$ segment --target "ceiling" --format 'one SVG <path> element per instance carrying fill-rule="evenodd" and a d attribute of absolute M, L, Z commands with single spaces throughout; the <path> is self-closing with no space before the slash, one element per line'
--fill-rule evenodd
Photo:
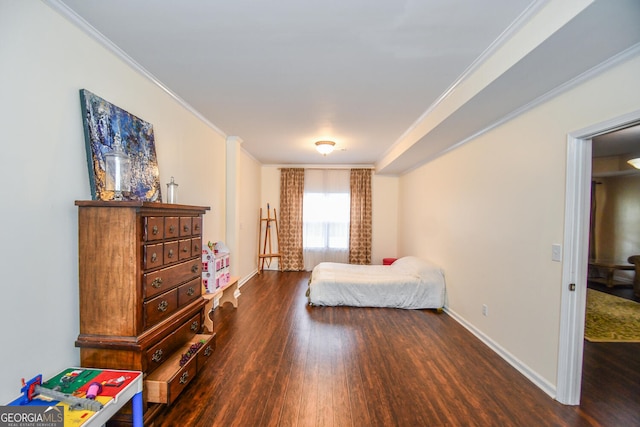
<path fill-rule="evenodd" d="M 154 79 L 224 135 L 240 137 L 243 149 L 262 164 L 295 165 L 331 164 L 377 166 L 378 173 L 401 174 L 429 160 L 574 77 L 640 42 L 640 3 L 636 0 L 596 1 L 486 86 L 432 129 L 407 142 L 410 135 L 457 82 L 489 52 L 549 2 L 545 0 L 282 0 L 270 2 L 251 0 L 218 1 L 188 0 L 46 0 L 49 4 L 93 35 Z M 322 139 L 336 140 L 336 151 L 324 158 L 314 150 L 314 141 Z"/>
<path fill-rule="evenodd" d="M 624 128 L 619 130 L 595 137 L 592 140 L 593 145 L 592 152 L 593 157 L 605 157 L 631 155 L 640 156 L 640 125 L 636 125 Z"/>

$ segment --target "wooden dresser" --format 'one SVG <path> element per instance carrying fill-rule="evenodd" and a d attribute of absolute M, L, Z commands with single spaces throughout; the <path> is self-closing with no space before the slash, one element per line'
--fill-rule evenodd
<path fill-rule="evenodd" d="M 86 367 L 137 370 L 145 372 L 144 394 L 145 425 L 149 424 L 165 404 L 171 404 L 211 357 L 215 348 L 215 333 L 203 333 L 205 300 L 202 296 L 201 263 L 203 216 L 209 207 L 142 202 L 75 201 L 78 208 L 79 236 L 79 289 L 80 333 L 75 345 L 80 348 L 81 366 Z M 185 364 L 183 355 L 190 351 L 194 354 Z"/>

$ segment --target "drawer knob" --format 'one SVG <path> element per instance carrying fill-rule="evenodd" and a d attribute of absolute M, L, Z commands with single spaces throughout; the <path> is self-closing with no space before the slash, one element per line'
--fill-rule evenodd
<path fill-rule="evenodd" d="M 164 300 L 158 304 L 157 309 L 157 310 L 161 312 L 165 312 L 167 309 L 169 305 L 169 303 L 165 300 Z"/>
<path fill-rule="evenodd" d="M 199 268 L 198 265 L 193 265 L 191 269 L 192 273 L 197 273 Z"/>
<path fill-rule="evenodd" d="M 163 356 L 163 352 L 162 349 L 159 349 L 155 351 L 151 359 L 151 360 L 155 362 L 159 362 L 161 361 Z"/>
<path fill-rule="evenodd" d="M 156 262 L 157 260 L 157 254 L 154 252 L 151 256 L 151 260 L 152 262 Z"/>
<path fill-rule="evenodd" d="M 182 250 L 184 253 L 188 252 L 188 249 L 185 245 Z"/>
<path fill-rule="evenodd" d="M 168 252 L 168 258 L 172 258 L 174 254 L 173 248 L 172 250 L 171 248 Z"/>
<path fill-rule="evenodd" d="M 183 231 L 185 232 L 189 232 L 189 227 L 188 225 L 184 225 L 183 227 Z"/>
<path fill-rule="evenodd" d="M 163 282 L 161 277 L 158 277 L 154 279 L 151 284 L 152 287 L 157 289 L 161 287 Z"/>
<path fill-rule="evenodd" d="M 199 245 L 195 244 L 194 246 L 195 252 L 199 252 L 200 250 L 200 249 Z"/>
<path fill-rule="evenodd" d="M 197 332 L 199 328 L 199 321 L 195 321 L 193 322 L 192 323 L 190 328 L 193 332 Z"/>
<path fill-rule="evenodd" d="M 187 293 L 188 296 L 193 296 L 195 293 L 195 289 L 193 287 L 189 287 Z"/>
<path fill-rule="evenodd" d="M 203 354 L 208 357 L 209 356 L 212 354 L 213 350 L 209 344 L 204 351 Z"/>
<path fill-rule="evenodd" d="M 198 224 L 194 225 L 194 231 L 200 231 L 200 228 Z"/>
<path fill-rule="evenodd" d="M 152 229 L 152 233 L 153 235 L 157 235 L 159 231 L 158 226 L 156 225 L 154 225 Z"/>
<path fill-rule="evenodd" d="M 170 225 L 169 230 L 169 231 L 172 235 L 175 231 L 175 227 L 174 225 Z"/>
<path fill-rule="evenodd" d="M 189 376 L 188 371 L 185 371 L 181 376 L 179 380 L 180 385 L 181 384 L 185 384 L 187 381 Z"/>

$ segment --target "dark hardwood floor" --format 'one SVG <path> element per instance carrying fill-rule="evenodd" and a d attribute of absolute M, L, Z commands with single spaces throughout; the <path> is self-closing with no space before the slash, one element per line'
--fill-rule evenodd
<path fill-rule="evenodd" d="M 591 416 L 603 425 L 631 425 L 640 426 L 640 402 L 638 398 L 640 394 L 640 343 L 593 343 L 585 340 L 583 368 L 583 380 L 581 402 L 581 407 Z M 589 281 L 587 287 L 603 292 L 640 303 L 640 298 L 636 297 L 632 285 L 619 285 L 609 288 L 602 284 Z M 621 414 L 628 413 L 629 417 L 624 419 Z M 620 423 L 614 423 L 619 415 Z M 625 424 L 622 420 L 631 420 Z"/>
<path fill-rule="evenodd" d="M 412 310 L 336 307 L 309 307 L 304 296 L 309 273 L 266 272 L 243 285 L 238 310 L 227 304 L 214 312 L 217 341 L 216 356 L 157 422 L 159 426 L 519 426 L 640 426 L 638 346 L 586 345 L 582 405 L 578 407 L 564 406 L 550 398 L 449 316 L 428 310 Z"/>

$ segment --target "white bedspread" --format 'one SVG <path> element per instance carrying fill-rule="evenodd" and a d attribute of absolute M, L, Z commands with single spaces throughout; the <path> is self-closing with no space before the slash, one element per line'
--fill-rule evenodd
<path fill-rule="evenodd" d="M 440 268 L 424 260 L 414 257 L 405 257 L 398 260 L 389 266 L 373 265 L 356 265 L 322 262 L 313 269 L 309 285 L 308 296 L 310 304 L 332 306 L 341 305 L 365 307 L 386 307 L 410 309 L 439 308 L 444 307 L 444 299 L 445 287 L 444 276 Z"/>

